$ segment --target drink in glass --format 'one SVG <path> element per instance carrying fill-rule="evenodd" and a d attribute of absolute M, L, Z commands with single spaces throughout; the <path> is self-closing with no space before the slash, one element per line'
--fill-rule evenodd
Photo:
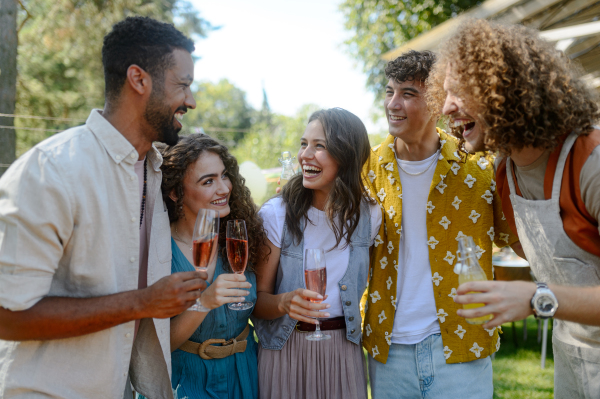
<path fill-rule="evenodd" d="M 295 157 L 292 157 L 290 151 L 284 151 L 279 159 L 280 164 L 281 162 L 282 167 L 282 171 L 280 177 L 280 186 L 283 187 L 295 173 L 293 167 L 293 162 L 295 159 Z"/>
<path fill-rule="evenodd" d="M 245 220 L 231 220 L 227 222 L 226 241 L 226 250 L 229 263 L 234 273 L 239 274 L 243 274 L 247 265 L 248 257 L 248 241 Z M 231 303 L 227 306 L 233 310 L 244 310 L 252 308 L 253 304 L 252 302 L 244 301 L 246 302 Z"/>
<path fill-rule="evenodd" d="M 324 297 L 326 292 L 327 276 L 325 258 L 323 249 L 305 249 L 304 264 L 304 269 L 305 285 L 308 290 L 316 292 Z M 305 338 L 311 341 L 317 341 L 330 339 L 331 337 L 321 332 L 319 323 L 317 318 L 316 331 Z M 311 302 L 319 303 L 323 300 L 311 299 Z"/>
<path fill-rule="evenodd" d="M 197 271 L 207 271 L 209 265 L 214 262 L 217 253 L 219 229 L 219 215 L 218 211 L 210 209 L 200 209 L 197 216 L 192 237 L 192 249 L 193 265 Z M 199 297 L 196 303 L 188 310 L 201 311 L 206 311 L 200 303 Z"/>
<path fill-rule="evenodd" d="M 457 259 L 460 264 L 459 269 L 459 285 L 467 282 L 476 281 L 487 281 L 487 277 L 484 271 L 479 264 L 475 252 L 475 245 L 472 237 L 459 237 L 459 249 L 457 252 Z M 477 325 L 483 324 L 490 320 L 493 316 L 492 314 L 473 318 L 466 318 L 467 323 Z M 482 303 L 473 303 L 469 304 L 463 304 L 463 309 L 472 309 L 486 306 Z M 479 293 L 477 292 L 469 292 L 469 294 Z"/>

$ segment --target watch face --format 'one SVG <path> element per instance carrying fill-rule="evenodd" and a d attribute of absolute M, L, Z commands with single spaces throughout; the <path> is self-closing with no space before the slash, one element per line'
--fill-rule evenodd
<path fill-rule="evenodd" d="M 554 299 L 550 295 L 546 294 L 541 294 L 536 298 L 535 305 L 536 310 L 539 314 L 543 315 L 550 314 L 554 311 L 555 303 Z"/>

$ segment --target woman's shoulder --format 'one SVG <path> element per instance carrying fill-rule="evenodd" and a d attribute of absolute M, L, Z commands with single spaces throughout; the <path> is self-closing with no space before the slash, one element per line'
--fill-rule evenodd
<path fill-rule="evenodd" d="M 260 209 L 259 213 L 263 219 L 267 216 L 280 215 L 285 215 L 285 209 L 286 211 L 285 203 L 280 195 L 276 197 L 272 198 L 265 202 Z"/>

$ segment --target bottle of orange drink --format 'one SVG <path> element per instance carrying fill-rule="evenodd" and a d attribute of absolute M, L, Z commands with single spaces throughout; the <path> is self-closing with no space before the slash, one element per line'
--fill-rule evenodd
<path fill-rule="evenodd" d="M 474 281 L 487 281 L 487 277 L 484 271 L 479 264 L 477 259 L 473 237 L 460 237 L 459 239 L 457 255 L 457 272 L 459 275 L 459 284 Z M 488 315 L 466 319 L 467 323 L 476 325 L 483 324 L 492 318 L 491 314 Z M 484 303 L 473 303 L 469 304 L 463 304 L 463 309 L 470 309 L 484 307 Z M 469 292 L 469 294 L 473 294 L 479 292 Z"/>

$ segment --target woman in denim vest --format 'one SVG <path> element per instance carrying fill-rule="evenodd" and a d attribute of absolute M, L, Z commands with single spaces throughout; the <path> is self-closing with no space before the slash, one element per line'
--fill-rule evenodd
<path fill-rule="evenodd" d="M 369 249 L 381 224 L 381 210 L 369 198 L 361 181 L 362 166 L 368 157 L 370 148 L 366 129 L 358 117 L 341 108 L 316 111 L 311 117 L 300 143 L 298 158 L 303 173 L 293 177 L 278 196 L 265 203 L 260 212 L 266 231 L 270 255 L 257 265 L 257 302 L 253 313 L 254 323 L 259 340 L 259 397 L 264 398 L 367 398 L 364 360 L 361 344 L 361 318 L 359 304 L 367 282 L 369 262 Z M 305 288 L 303 266 L 304 248 L 322 248 L 325 252 L 327 275 L 326 293 L 324 297 Z M 315 317 L 319 317 L 321 329 L 332 338 L 324 341 L 306 341 L 307 332 L 315 330 Z M 315 304 L 312 300 L 324 300 Z"/>

